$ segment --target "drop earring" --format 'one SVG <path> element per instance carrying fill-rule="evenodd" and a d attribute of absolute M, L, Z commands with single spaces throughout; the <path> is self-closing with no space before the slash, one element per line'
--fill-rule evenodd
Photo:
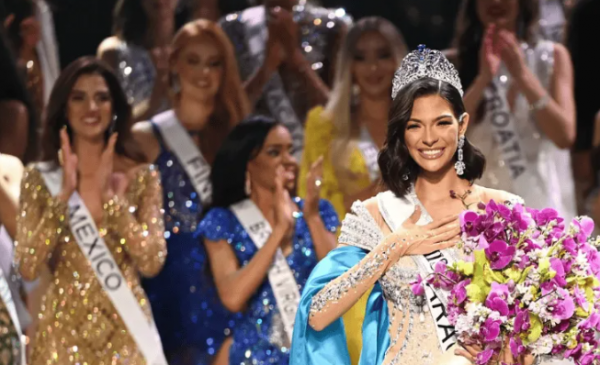
<path fill-rule="evenodd" d="M 402 175 L 402 180 L 404 181 L 408 181 L 410 176 L 410 172 L 408 171 Z"/>
<path fill-rule="evenodd" d="M 458 140 L 458 147 L 457 152 L 458 156 L 457 157 L 457 161 L 454 166 L 456 170 L 458 176 L 460 176 L 464 175 L 465 170 L 466 166 L 463 160 L 464 156 L 463 155 L 463 149 L 465 141 L 465 136 L 461 135 Z"/>

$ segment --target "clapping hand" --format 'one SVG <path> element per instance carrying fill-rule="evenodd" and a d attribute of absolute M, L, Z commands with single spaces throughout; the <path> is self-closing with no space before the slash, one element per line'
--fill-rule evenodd
<path fill-rule="evenodd" d="M 306 197 L 304 203 L 303 213 L 305 217 L 312 217 L 319 214 L 319 206 L 320 194 L 323 171 L 323 157 L 321 156 L 313 163 L 307 175 L 306 182 L 307 189 L 306 193 Z"/>
<path fill-rule="evenodd" d="M 78 180 L 78 157 L 72 151 L 66 126 L 61 129 L 60 134 L 61 147 L 58 153 L 59 162 L 62 166 L 63 170 L 62 187 L 59 195 L 59 199 L 66 203 L 77 188 Z"/>

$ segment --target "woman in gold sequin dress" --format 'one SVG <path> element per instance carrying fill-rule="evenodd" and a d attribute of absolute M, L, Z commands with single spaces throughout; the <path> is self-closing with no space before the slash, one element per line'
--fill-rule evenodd
<path fill-rule="evenodd" d="M 31 364 L 119 364 L 138 365 L 146 362 L 116 309 L 104 291 L 88 261 L 76 242 L 69 227 L 66 202 L 73 192 L 77 191 L 88 209 L 138 303 L 150 321 L 151 313 L 146 296 L 140 285 L 139 275 L 152 276 L 159 272 L 164 262 L 166 254 L 161 211 L 162 194 L 158 173 L 153 167 L 139 163 L 143 158 L 129 132 L 131 111 L 124 94 L 114 74 L 101 61 L 86 57 L 73 62 L 58 79 L 50 99 L 45 135 L 45 158 L 49 166 L 57 168 L 59 163 L 63 165 L 62 186 L 59 194 L 52 197 L 45 183 L 40 164 L 28 167 L 23 177 L 20 201 L 20 213 L 17 219 L 17 239 L 15 259 L 24 278 L 34 280 L 43 264 L 48 263 L 51 269 L 53 280 L 48 289 L 39 314 L 40 322 L 30 360 Z"/>

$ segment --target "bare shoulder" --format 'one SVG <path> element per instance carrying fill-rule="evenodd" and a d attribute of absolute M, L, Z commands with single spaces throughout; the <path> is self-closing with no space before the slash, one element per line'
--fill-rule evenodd
<path fill-rule="evenodd" d="M 105 39 L 99 46 L 97 52 L 97 57 L 107 63 L 116 70 L 119 62 L 120 56 L 120 48 L 123 43 L 118 37 L 114 36 Z"/>
<path fill-rule="evenodd" d="M 103 40 L 100 44 L 97 50 L 97 53 L 98 57 L 102 58 L 102 55 L 108 52 L 108 53 L 115 52 L 120 48 L 123 43 L 123 41 L 114 35 Z"/>
<path fill-rule="evenodd" d="M 20 182 L 23 175 L 24 167 L 21 161 L 16 157 L 9 155 L 4 154 L 0 154 L 0 171 L 1 177 L 7 181 L 12 184 Z"/>

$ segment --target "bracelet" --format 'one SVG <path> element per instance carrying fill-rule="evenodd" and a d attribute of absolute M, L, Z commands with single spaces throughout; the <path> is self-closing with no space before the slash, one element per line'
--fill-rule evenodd
<path fill-rule="evenodd" d="M 551 100 L 549 95 L 547 94 L 546 94 L 535 102 L 529 106 L 530 111 L 538 111 L 543 109 L 549 104 L 550 100 Z"/>

